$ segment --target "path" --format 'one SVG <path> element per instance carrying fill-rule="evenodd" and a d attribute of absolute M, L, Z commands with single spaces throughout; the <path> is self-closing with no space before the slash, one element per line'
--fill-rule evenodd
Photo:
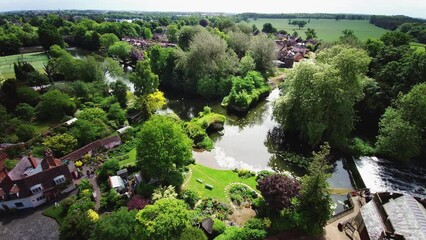
<path fill-rule="evenodd" d="M 53 219 L 42 215 L 42 212 L 45 208 L 50 206 L 50 203 L 36 209 L 31 209 L 23 210 L 12 213 L 5 215 L 0 216 L 0 239 L 21 240 L 55 240 L 59 239 L 59 226 L 57 222 Z"/>
<path fill-rule="evenodd" d="M 340 223 L 348 221 L 355 217 L 359 213 L 360 209 L 359 197 L 357 195 L 356 197 L 352 197 L 352 198 L 354 205 L 354 211 L 350 214 L 339 219 L 329 224 L 325 227 L 325 233 L 322 235 L 324 236 L 326 240 L 343 239 L 347 239 L 346 235 L 344 232 L 340 232 L 338 229 L 337 225 Z"/>
<path fill-rule="evenodd" d="M 100 207 L 101 192 L 99 187 L 96 181 L 96 175 L 93 175 L 89 180 L 89 182 L 93 185 L 93 189 L 96 195 L 95 199 L 96 203 L 95 206 L 95 210 L 98 211 Z"/>

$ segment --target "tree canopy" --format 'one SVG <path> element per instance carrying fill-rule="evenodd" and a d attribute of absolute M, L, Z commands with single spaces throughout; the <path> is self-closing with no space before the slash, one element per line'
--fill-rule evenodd
<path fill-rule="evenodd" d="M 156 201 L 153 205 L 147 206 L 136 214 L 136 218 L 139 223 L 137 226 L 137 233 L 140 238 L 145 239 L 171 239 L 179 237 L 183 229 L 190 226 L 192 221 L 192 217 L 190 211 L 186 208 L 186 204 L 181 200 L 167 198 Z"/>
<path fill-rule="evenodd" d="M 138 165 L 147 176 L 156 177 L 163 181 L 172 170 L 181 168 L 189 163 L 192 157 L 192 142 L 187 136 L 179 123 L 175 120 L 168 117 L 156 115 L 146 122 L 144 124 L 138 134 L 137 156 L 138 160 Z"/>

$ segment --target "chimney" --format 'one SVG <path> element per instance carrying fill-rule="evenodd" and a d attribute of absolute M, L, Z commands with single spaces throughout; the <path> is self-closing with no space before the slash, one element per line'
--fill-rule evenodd
<path fill-rule="evenodd" d="M 28 159 L 32 167 L 35 168 L 37 167 L 37 162 L 35 158 L 34 158 L 32 154 L 29 154 Z"/>
<path fill-rule="evenodd" d="M 46 149 L 45 152 L 44 157 L 45 155 L 45 161 L 46 159 L 49 165 L 54 167 L 55 166 L 56 166 L 55 160 L 52 152 L 50 149 Z"/>

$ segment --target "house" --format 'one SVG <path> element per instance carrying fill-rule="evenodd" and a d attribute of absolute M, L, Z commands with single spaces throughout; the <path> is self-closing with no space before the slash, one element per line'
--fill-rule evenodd
<path fill-rule="evenodd" d="M 62 161 L 68 161 L 68 162 L 77 160 L 83 158 L 84 155 L 89 154 L 91 157 L 95 152 L 96 150 L 101 149 L 110 149 L 115 147 L 116 146 L 121 145 L 121 139 L 118 135 L 114 136 L 95 141 L 86 145 L 79 149 L 64 156 L 59 159 Z"/>
<path fill-rule="evenodd" d="M 55 158 L 50 150 L 46 150 L 43 159 L 37 158 L 31 155 L 23 157 L 15 167 L 10 172 L 4 169 L 4 173 L 0 179 L 0 210 L 5 211 L 12 209 L 17 209 L 34 208 L 46 202 L 54 199 L 60 195 L 71 191 L 75 189 L 75 185 L 72 178 L 70 171 L 67 165 L 62 163 L 60 160 Z"/>
<path fill-rule="evenodd" d="M 372 199 L 362 206 L 358 214 L 349 224 L 353 232 L 357 232 L 362 240 L 392 239 L 411 240 L 426 239 L 426 203 L 425 199 L 420 199 L 412 196 L 395 193 L 377 193 L 373 195 Z"/>

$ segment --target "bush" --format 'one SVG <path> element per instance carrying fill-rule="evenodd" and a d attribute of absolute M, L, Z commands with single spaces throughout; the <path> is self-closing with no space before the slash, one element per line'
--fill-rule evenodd
<path fill-rule="evenodd" d="M 170 185 L 174 186 L 177 192 L 180 192 L 180 188 L 183 183 L 184 179 L 181 173 L 176 171 L 171 171 L 165 178 L 165 185 Z"/>
<path fill-rule="evenodd" d="M 151 198 L 152 195 L 154 191 L 155 187 L 154 185 L 142 182 L 138 184 L 137 190 L 137 194 L 143 196 L 145 198 Z"/>
<path fill-rule="evenodd" d="M 217 236 L 221 234 L 225 231 L 226 227 L 225 223 L 222 221 L 217 219 L 213 219 L 214 223 L 213 224 L 213 230 L 212 228 L 213 232 L 213 236 Z"/>
<path fill-rule="evenodd" d="M 138 195 L 134 195 L 131 200 L 127 203 L 127 207 L 129 211 L 134 210 L 134 209 L 139 210 L 143 209 L 147 205 L 151 202 L 150 201 L 149 199 L 142 198 L 142 197 Z"/>
<path fill-rule="evenodd" d="M 350 150 L 353 155 L 358 157 L 359 156 L 365 156 L 374 155 L 376 151 L 375 150 L 368 142 L 366 142 L 359 138 L 354 138 L 350 146 Z"/>
<path fill-rule="evenodd" d="M 204 232 L 200 229 L 195 227 L 188 227 L 184 229 L 179 239 L 180 240 L 206 240 L 208 239 Z"/>
<path fill-rule="evenodd" d="M 16 134 L 20 141 L 27 141 L 34 137 L 35 131 L 35 130 L 33 126 L 28 124 L 20 124 L 16 129 Z"/>
<path fill-rule="evenodd" d="M 231 200 L 232 201 L 237 205 L 239 205 L 244 202 L 252 202 L 253 199 L 257 198 L 257 194 L 251 190 L 249 190 L 246 186 L 240 185 L 236 185 L 232 187 L 229 192 Z"/>
<path fill-rule="evenodd" d="M 256 182 L 263 179 L 264 177 L 269 176 L 275 173 L 267 170 L 261 170 L 263 171 L 259 171 L 256 176 Z"/>
<path fill-rule="evenodd" d="M 31 121 L 32 117 L 33 117 L 35 112 L 35 108 L 26 103 L 19 103 L 15 109 L 15 115 L 19 118 L 26 121 Z"/>
<path fill-rule="evenodd" d="M 254 173 L 249 170 L 245 169 L 242 169 L 238 171 L 238 176 L 241 178 L 245 179 L 249 178 L 256 175 L 254 174 L 256 173 Z"/>
<path fill-rule="evenodd" d="M 190 208 L 194 208 L 195 205 L 200 198 L 198 194 L 194 191 L 192 190 L 184 190 L 181 195 L 181 199 L 185 201 L 188 205 Z"/>

